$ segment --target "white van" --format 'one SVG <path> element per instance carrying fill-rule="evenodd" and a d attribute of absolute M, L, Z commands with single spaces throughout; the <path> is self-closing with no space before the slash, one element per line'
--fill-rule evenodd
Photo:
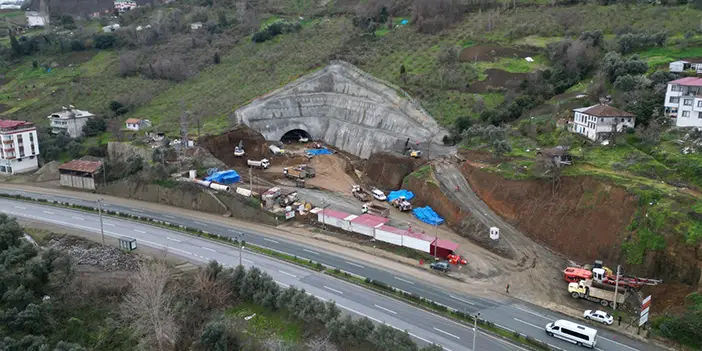
<path fill-rule="evenodd" d="M 595 348 L 597 340 L 597 330 L 571 322 L 564 320 L 557 320 L 557 321 L 547 324 L 545 328 L 546 333 L 550 336 L 556 337 L 575 344 L 579 346 L 586 346 L 591 348 Z"/>

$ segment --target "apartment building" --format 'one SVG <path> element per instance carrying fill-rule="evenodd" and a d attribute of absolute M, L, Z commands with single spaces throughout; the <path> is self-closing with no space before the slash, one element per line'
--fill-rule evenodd
<path fill-rule="evenodd" d="M 626 129 L 635 127 L 635 115 L 604 104 L 599 104 L 592 106 L 574 109 L 574 117 L 572 131 L 595 141 L 607 140 L 613 133 L 626 131 Z"/>
<path fill-rule="evenodd" d="M 16 174 L 28 172 L 38 169 L 38 163 L 39 149 L 36 128 L 31 122 L 12 120 L 0 120 L 0 138 L 1 142 L 0 161 L 0 173 L 9 174 Z"/>
<path fill-rule="evenodd" d="M 681 127 L 702 127 L 702 78 L 690 77 L 685 77 L 668 83 L 664 105 L 666 115 L 675 119 L 676 126 Z"/>
<path fill-rule="evenodd" d="M 88 111 L 85 111 L 76 109 L 70 104 L 69 108 L 65 108 L 60 112 L 53 113 L 47 117 L 50 121 L 50 125 L 52 129 L 52 133 L 57 134 L 63 131 L 73 138 L 81 137 L 83 133 L 83 129 L 89 118 L 96 116 Z"/>

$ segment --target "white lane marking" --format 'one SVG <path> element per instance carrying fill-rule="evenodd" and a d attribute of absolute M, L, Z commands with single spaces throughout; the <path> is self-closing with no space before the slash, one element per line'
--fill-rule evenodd
<path fill-rule="evenodd" d="M 211 248 L 202 246 L 203 249 L 213 252 L 215 252 L 217 251 Z"/>
<path fill-rule="evenodd" d="M 134 231 L 139 233 L 146 234 L 146 232 L 138 229 L 134 229 Z"/>
<path fill-rule="evenodd" d="M 543 318 L 547 320 L 551 321 L 551 318 L 545 316 L 535 312 L 516 306 L 514 306 L 515 308 L 524 312 L 527 313 L 531 314 L 538 317 Z"/>
<path fill-rule="evenodd" d="M 401 278 L 397 277 L 393 277 L 396 279 L 400 281 L 402 281 L 409 284 L 414 285 L 414 283 L 408 280 Z"/>
<path fill-rule="evenodd" d="M 328 299 L 320 297 L 321 296 L 314 295 L 310 293 L 306 293 L 318 299 L 323 301 L 324 302 L 330 301 Z"/>
<path fill-rule="evenodd" d="M 346 263 L 353 266 L 360 268 L 362 268 L 362 269 L 366 267 L 363 266 L 352 262 L 346 261 L 344 262 Z"/>
<path fill-rule="evenodd" d="M 449 297 L 462 302 L 465 303 L 472 305 L 475 305 L 475 303 L 471 302 L 461 298 L 451 295 L 449 295 Z"/>
<path fill-rule="evenodd" d="M 73 219 L 82 220 L 84 220 L 84 218 L 73 216 L 72 217 Z"/>
<path fill-rule="evenodd" d="M 25 210 L 27 209 L 26 207 L 15 205 L 14 208 Z"/>
<path fill-rule="evenodd" d="M 304 249 L 302 250 L 316 255 L 320 255 L 319 254 L 318 252 L 306 249 Z"/>
<path fill-rule="evenodd" d="M 284 288 L 289 288 L 290 286 L 290 285 L 277 281 L 273 281 L 276 283 L 280 285 L 286 287 Z"/>
<path fill-rule="evenodd" d="M 42 211 L 42 212 L 50 215 L 54 215 L 55 213 L 54 212 L 46 211 Z"/>
<path fill-rule="evenodd" d="M 386 311 L 396 315 L 398 313 L 396 312 L 391 310 L 383 307 L 376 304 L 374 304 L 375 307 Z"/>
<path fill-rule="evenodd" d="M 384 323 L 380 320 L 375 318 L 361 312 L 357 311 L 353 309 L 337 303 L 336 305 L 341 308 L 345 309 L 351 312 L 355 313 L 359 315 L 367 318 L 378 323 Z"/>
<path fill-rule="evenodd" d="M 131 210 L 135 212 L 137 212 L 141 213 L 144 211 L 141 210 L 132 208 Z"/>
<path fill-rule="evenodd" d="M 600 336 L 600 338 L 616 344 L 623 347 L 633 350 L 638 351 L 638 349 L 634 348 L 616 341 L 612 340 L 611 339 Z"/>
<path fill-rule="evenodd" d="M 343 292 L 342 292 L 338 290 L 327 286 L 322 286 L 325 288 L 329 290 L 337 293 L 343 295 Z"/>
<path fill-rule="evenodd" d="M 190 252 L 180 249 L 172 247 L 171 247 L 167 249 L 180 252 L 188 255 L 195 256 L 197 256 L 196 255 Z M 141 240 L 141 242 L 144 242 L 144 240 Z M 161 246 L 163 246 L 162 244 Z"/>
<path fill-rule="evenodd" d="M 277 270 L 281 273 L 292 277 L 297 278 L 297 276 L 287 272 L 281 270 Z"/>
<path fill-rule="evenodd" d="M 203 222 L 193 221 L 193 223 L 204 226 L 208 226 L 208 224 L 202 223 Z"/>
<path fill-rule="evenodd" d="M 233 233 L 240 234 L 239 232 L 231 229 L 228 229 L 228 231 Z"/>
<path fill-rule="evenodd" d="M 277 244 L 281 243 L 277 241 L 272 239 L 264 238 L 262 238 L 266 241 L 272 242 Z"/>
<path fill-rule="evenodd" d="M 250 263 L 253 263 L 253 261 L 246 259 L 242 258 L 242 261 Z"/>
<path fill-rule="evenodd" d="M 166 237 L 166 239 L 177 242 L 181 242 L 181 240 L 175 239 L 176 238 Z"/>
<path fill-rule="evenodd" d="M 544 327 L 543 326 L 539 326 L 516 318 L 514 318 L 515 321 L 531 326 L 538 329 L 542 329 L 543 331 Z"/>
<path fill-rule="evenodd" d="M 175 219 L 175 217 L 168 215 L 164 215 L 162 216 L 170 219 Z"/>
<path fill-rule="evenodd" d="M 432 344 L 434 343 L 424 338 L 420 337 L 415 334 L 411 333 L 408 332 L 409 335 L 430 344 Z M 387 323 L 383 323 L 397 330 L 405 332 L 407 330 L 404 330 L 394 326 Z M 442 346 L 444 351 L 453 351 L 451 350 L 446 348 Z"/>
<path fill-rule="evenodd" d="M 460 340 L 460 337 L 435 327 L 433 329 L 444 334 Z"/>
<path fill-rule="evenodd" d="M 102 223 L 107 226 L 115 227 L 115 224 L 109 223 Z"/>

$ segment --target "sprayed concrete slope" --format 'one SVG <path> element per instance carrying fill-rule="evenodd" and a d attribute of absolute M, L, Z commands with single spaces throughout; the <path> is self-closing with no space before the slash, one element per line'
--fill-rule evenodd
<path fill-rule="evenodd" d="M 348 63 L 336 61 L 323 69 L 303 77 L 281 88 L 255 100 L 250 104 L 237 110 L 236 115 L 239 121 L 258 131 L 268 140 L 280 140 L 286 132 L 297 129 L 307 131 L 313 139 L 321 140 L 335 147 L 363 158 L 367 158 L 375 152 L 386 150 L 401 151 L 408 137 L 414 145 L 418 141 L 425 145 L 431 140 L 433 150 L 447 132 L 428 114 L 396 90 Z"/>

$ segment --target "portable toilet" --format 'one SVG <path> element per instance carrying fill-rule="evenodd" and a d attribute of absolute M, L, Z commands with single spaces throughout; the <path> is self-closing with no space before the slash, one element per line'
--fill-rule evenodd
<path fill-rule="evenodd" d="M 490 239 L 494 240 L 498 240 L 499 238 L 499 228 L 497 227 L 491 227 L 490 230 Z"/>

